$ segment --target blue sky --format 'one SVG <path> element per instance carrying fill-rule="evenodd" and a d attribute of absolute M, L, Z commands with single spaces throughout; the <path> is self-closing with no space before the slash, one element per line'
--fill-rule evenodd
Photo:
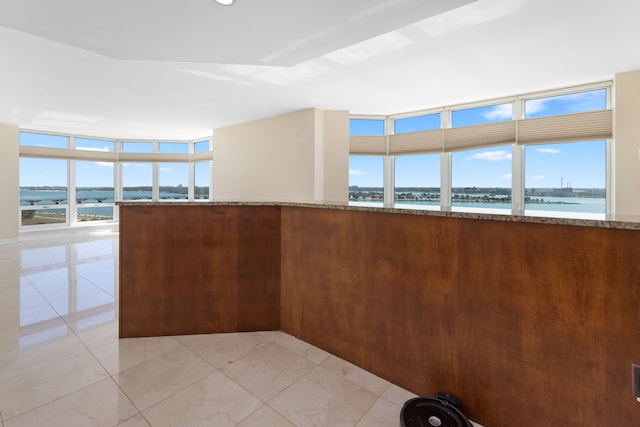
<path fill-rule="evenodd" d="M 528 146 L 525 150 L 525 187 L 556 188 L 570 184 L 575 188 L 605 188 L 605 141 L 584 142 Z M 452 187 L 511 187 L 511 145 L 452 153 Z M 606 108 L 606 91 L 599 90 L 525 101 L 525 118 L 591 111 Z M 440 175 L 440 154 L 395 156 L 396 187 L 439 187 Z M 351 156 L 349 164 L 349 184 L 364 187 L 381 187 L 383 183 L 383 173 L 382 158 L 378 156 Z M 458 127 L 512 119 L 511 103 L 454 111 L 452 115 L 452 127 Z M 439 128 L 439 114 L 396 120 L 396 132 L 412 132 Z M 364 120 L 351 120 L 351 135 L 383 134 L 382 122 L 368 122 Z"/>

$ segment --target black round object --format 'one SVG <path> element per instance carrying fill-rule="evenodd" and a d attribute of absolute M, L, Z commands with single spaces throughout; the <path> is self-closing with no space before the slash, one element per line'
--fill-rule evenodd
<path fill-rule="evenodd" d="M 400 415 L 401 427 L 473 427 L 470 422 L 457 407 L 457 401 L 439 393 L 437 398 L 429 398 L 419 397 L 408 400 L 404 405 Z"/>

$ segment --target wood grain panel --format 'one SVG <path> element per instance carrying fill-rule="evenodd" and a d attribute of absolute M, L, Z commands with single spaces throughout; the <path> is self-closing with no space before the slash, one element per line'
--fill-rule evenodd
<path fill-rule="evenodd" d="M 280 321 L 280 210 L 276 207 L 255 208 L 192 206 L 120 206 L 120 337 L 169 335 L 278 329 Z"/>
<path fill-rule="evenodd" d="M 630 364 L 640 362 L 640 231 L 612 229 L 304 207 L 190 206 L 121 206 L 120 311 L 121 337 L 273 329 L 279 328 L 423 396 L 446 390 L 460 397 L 466 415 L 489 427 L 536 426 L 640 426 L 640 407 L 631 395 Z"/>
<path fill-rule="evenodd" d="M 639 314 L 640 288 L 640 234 L 636 231 L 365 212 L 303 209 L 282 209 L 282 329 L 421 395 L 432 396 L 439 391 L 448 391 L 461 398 L 466 415 L 490 427 L 547 425 L 582 426 L 601 425 L 640 426 L 640 411 L 630 393 L 630 365 L 640 359 Z"/>

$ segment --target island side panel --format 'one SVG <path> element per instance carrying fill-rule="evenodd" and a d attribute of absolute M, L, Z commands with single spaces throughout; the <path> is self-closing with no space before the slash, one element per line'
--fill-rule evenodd
<path fill-rule="evenodd" d="M 287 208 L 282 211 L 282 329 L 423 396 L 432 396 L 443 390 L 460 396 L 466 415 L 486 425 L 501 427 L 536 425 L 640 425 L 638 405 L 630 394 L 630 366 L 640 359 L 640 264 L 640 233 L 636 231 L 574 226 L 368 212 Z"/>
<path fill-rule="evenodd" d="M 274 257 L 279 259 L 279 207 L 197 206 L 135 206 L 123 205 L 120 210 L 120 337 L 171 335 L 277 329 L 279 325 L 279 263 L 273 263 Z M 258 236 L 247 240 L 246 235 Z"/>

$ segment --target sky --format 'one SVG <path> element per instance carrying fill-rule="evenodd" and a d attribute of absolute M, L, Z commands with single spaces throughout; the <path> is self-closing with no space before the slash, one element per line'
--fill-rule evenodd
<path fill-rule="evenodd" d="M 590 141 L 569 143 L 527 146 L 525 150 L 525 188 L 558 188 L 570 185 L 574 188 L 605 188 L 605 141 Z M 452 187 L 511 187 L 511 170 L 512 152 L 511 145 L 474 150 L 452 152 Z M 600 89 L 591 91 L 525 101 L 525 118 L 529 118 L 606 109 L 606 90 Z M 420 155 L 404 155 L 395 157 L 395 174 L 396 187 L 440 187 L 440 154 L 424 154 Z M 383 187 L 383 161 L 381 156 L 351 156 L 349 163 L 349 186 Z M 452 111 L 452 127 L 466 126 L 512 119 L 512 103 Z M 394 124 L 396 133 L 436 129 L 440 127 L 440 114 L 396 120 Z M 384 135 L 383 121 L 351 120 L 351 135 Z"/>

